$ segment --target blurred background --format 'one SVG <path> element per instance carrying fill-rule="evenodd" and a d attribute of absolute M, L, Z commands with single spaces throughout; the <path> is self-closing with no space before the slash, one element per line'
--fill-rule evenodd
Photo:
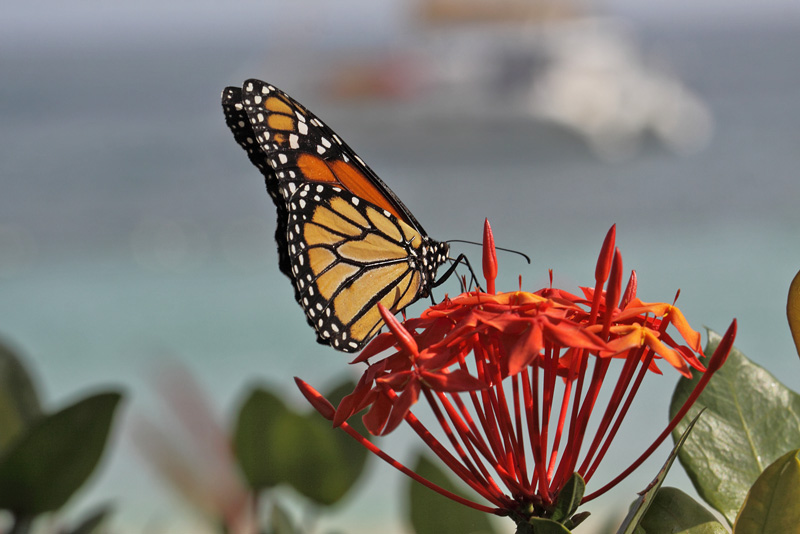
<path fill-rule="evenodd" d="M 739 321 L 738 348 L 797 390 L 800 374 L 784 314 L 787 286 L 800 265 L 800 181 L 796 177 L 800 162 L 800 6 L 792 0 L 691 2 L 593 1 L 322 0 L 213 2 L 208 0 L 124 3 L 48 1 L 7 3 L 0 24 L 0 334 L 27 356 L 48 405 L 56 408 L 85 391 L 107 385 L 122 385 L 129 397 L 102 469 L 71 504 L 72 511 L 109 499 L 117 503 L 116 532 L 184 532 L 191 516 L 145 465 L 131 442 L 130 420 L 159 415 L 152 379 L 167 364 L 179 362 L 190 368 L 222 422 L 230 419 L 247 384 L 263 382 L 283 389 L 289 402 L 303 406 L 291 379 L 297 375 L 318 387 L 346 374 L 346 356 L 316 344 L 286 279 L 279 273 L 273 237 L 275 214 L 260 177 L 226 128 L 218 101 L 221 89 L 250 77 L 262 78 L 287 91 L 333 127 L 397 193 L 435 239 L 480 239 L 483 218 L 491 221 L 498 245 L 522 250 L 534 258 L 530 267 L 514 255 L 500 255 L 500 288 L 543 287 L 552 267 L 556 285 L 572 291 L 592 283 L 596 256 L 608 227 L 615 223 L 626 269 L 636 268 L 643 301 L 670 301 L 681 288 L 680 306 L 694 327 L 723 331 L 735 316 Z M 328 522 L 346 532 L 403 532 L 399 494 L 407 481 L 381 464 Z M 647 446 L 666 424 L 667 403 L 678 374 L 668 371 L 643 387 L 635 410 L 597 476 L 598 487 Z M 665 459 L 669 446 L 607 498 L 590 507 L 599 518 L 620 514 Z M 666 482 L 689 490 L 690 484 L 677 467 Z M 464 251 L 479 265 L 479 248 L 464 247 Z M 458 292 L 455 281 L 442 291 Z"/>

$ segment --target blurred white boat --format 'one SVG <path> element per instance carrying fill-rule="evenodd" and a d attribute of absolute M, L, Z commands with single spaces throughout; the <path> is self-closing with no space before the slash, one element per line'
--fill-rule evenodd
<path fill-rule="evenodd" d="M 700 97 L 679 80 L 662 60 L 650 57 L 637 46 L 631 28 L 619 19 L 586 17 L 575 3 L 513 0 L 429 0 L 421 4 L 413 20 L 416 28 L 410 41 L 378 54 L 370 54 L 337 64 L 334 75 L 325 82 L 328 90 L 342 98 L 417 99 L 417 118 L 436 119 L 449 117 L 517 120 L 521 117 L 558 125 L 578 133 L 597 155 L 605 159 L 623 159 L 634 154 L 648 135 L 679 154 L 700 150 L 710 138 L 714 126 L 711 113 Z"/>
<path fill-rule="evenodd" d="M 625 30 L 616 21 L 587 19 L 563 24 L 546 30 L 549 62 L 545 70 L 532 79 L 527 103 L 532 116 L 557 123 L 575 130 L 585 137 L 596 153 L 606 158 L 616 159 L 634 154 L 643 135 L 651 134 L 669 148 L 679 153 L 694 152 L 705 146 L 713 131 L 713 119 L 706 104 L 665 67 L 641 53 Z"/>

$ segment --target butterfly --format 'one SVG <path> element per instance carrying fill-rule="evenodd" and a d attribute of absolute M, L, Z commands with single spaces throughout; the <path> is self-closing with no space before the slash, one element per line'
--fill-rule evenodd
<path fill-rule="evenodd" d="M 419 299 L 429 296 L 431 290 L 450 275 L 462 257 L 437 281 L 437 269 L 449 260 L 449 245 L 430 238 L 411 212 L 389 188 L 339 136 L 308 110 L 283 91 L 262 81 L 249 79 L 241 87 L 226 87 L 222 93 L 222 105 L 226 121 L 237 143 L 245 149 L 250 160 L 264 175 L 267 189 L 277 208 L 278 222 L 276 233 L 280 270 L 292 280 L 296 299 L 305 312 L 309 324 L 315 329 L 318 342 L 345 352 L 358 352 L 379 332 L 384 323 L 376 304 L 381 303 L 395 314 Z"/>

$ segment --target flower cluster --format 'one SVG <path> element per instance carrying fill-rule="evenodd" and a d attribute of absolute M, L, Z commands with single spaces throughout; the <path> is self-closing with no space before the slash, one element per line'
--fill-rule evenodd
<path fill-rule="evenodd" d="M 735 320 L 705 368 L 699 358 L 702 354 L 700 338 L 674 304 L 642 302 L 636 295 L 636 275 L 633 271 L 622 290 L 622 259 L 614 245 L 615 227 L 608 232 L 596 267 L 594 287 L 582 288 L 578 295 L 551 287 L 534 292 L 495 292 L 497 265 L 491 229 L 485 224 L 483 270 L 488 290 L 468 292 L 430 307 L 421 316 L 399 323 L 388 310 L 380 310 L 390 330 L 376 337 L 353 362 L 368 364 L 355 390 L 335 409 L 310 386 L 298 379 L 298 385 L 317 410 L 397 468 L 432 488 L 477 509 L 517 518 L 548 517 L 562 489 L 575 472 L 589 482 L 609 448 L 648 370 L 660 374 L 659 363 L 664 362 L 688 378 L 691 368 L 705 373 L 703 379 L 678 415 L 647 450 L 615 479 L 583 498 L 584 502 L 606 491 L 639 466 L 668 435 L 730 351 L 735 333 Z M 346 421 L 366 409 L 363 420 L 370 433 L 385 436 L 405 421 L 452 472 L 492 505 L 488 506 L 455 496 L 416 475 L 356 433 Z M 436 418 L 439 437 L 414 415 L 413 409 L 422 396 Z M 610 397 L 598 420 L 592 418 L 602 386 L 612 381 Z M 596 430 L 589 436 L 590 418 Z"/>

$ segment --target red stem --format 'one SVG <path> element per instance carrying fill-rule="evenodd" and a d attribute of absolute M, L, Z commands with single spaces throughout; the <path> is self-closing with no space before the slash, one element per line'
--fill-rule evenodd
<path fill-rule="evenodd" d="M 645 452 L 620 474 L 611 481 L 599 489 L 584 497 L 583 504 L 603 494 L 624 479 L 651 455 L 661 444 L 683 418 L 701 393 L 713 375 L 725 361 L 732 347 L 737 329 L 737 321 L 734 319 L 711 358 L 707 369 L 679 411 L 673 418 L 670 423 Z"/>
<path fill-rule="evenodd" d="M 626 416 L 632 402 L 638 392 L 642 382 L 647 373 L 649 366 L 655 354 L 651 349 L 647 355 L 631 388 L 622 407 L 619 411 L 613 426 L 605 439 L 605 441 L 599 451 L 593 464 L 584 475 L 584 480 L 588 481 L 593 475 L 614 439 L 622 422 Z"/>
<path fill-rule="evenodd" d="M 594 454 L 598 449 L 602 440 L 605 436 L 620 406 L 623 397 L 633 376 L 637 364 L 641 359 L 644 350 L 643 346 L 635 349 L 630 349 L 626 358 L 613 392 L 606 406 L 604 413 L 593 440 L 581 465 L 578 470 L 587 481 L 587 469 L 594 457 Z M 645 373 L 648 366 L 644 366 Z M 617 420 L 621 419 L 617 416 Z"/>
<path fill-rule="evenodd" d="M 343 430 L 371 452 L 401 472 L 418 482 L 444 496 L 459 503 L 479 511 L 500 515 L 505 507 L 507 507 L 507 503 L 501 501 L 496 502 L 490 496 L 482 495 L 486 498 L 498 506 L 498 508 L 492 508 L 467 499 L 451 492 L 422 477 L 415 472 L 408 468 L 386 453 L 360 434 L 346 422 L 339 427 Z"/>

